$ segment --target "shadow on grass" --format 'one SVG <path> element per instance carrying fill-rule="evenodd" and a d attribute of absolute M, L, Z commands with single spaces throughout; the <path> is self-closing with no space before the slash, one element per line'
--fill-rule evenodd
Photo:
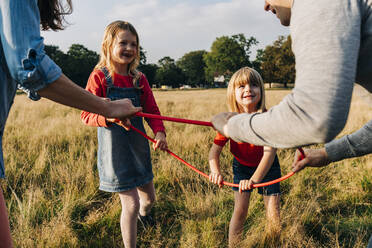
<path fill-rule="evenodd" d="M 367 245 L 369 236 L 372 231 L 372 207 L 368 204 L 361 204 L 341 201 L 335 204 L 325 204 L 322 209 L 322 211 L 316 216 L 319 218 L 313 218 L 305 221 L 304 225 L 306 233 L 310 234 L 313 239 L 325 244 L 329 241 L 329 235 L 337 237 L 337 241 L 340 245 L 340 247 L 358 247 L 354 244 L 360 240 L 360 234 L 365 233 L 363 237 L 363 243 Z"/>
<path fill-rule="evenodd" d="M 105 215 L 98 219 L 92 223 L 86 223 L 86 217 L 92 212 L 102 208 L 102 210 L 106 202 L 111 200 L 113 194 L 99 191 L 92 198 L 92 200 L 88 201 L 82 200 L 74 205 L 70 215 L 72 224 L 71 223 L 71 228 L 76 235 L 79 241 L 79 247 L 122 247 L 122 242 L 119 219 L 120 221 L 120 211 L 114 214 L 114 216 L 110 215 Z"/>

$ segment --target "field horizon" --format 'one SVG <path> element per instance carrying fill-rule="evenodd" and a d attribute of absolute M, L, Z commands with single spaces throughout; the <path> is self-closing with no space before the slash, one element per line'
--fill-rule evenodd
<path fill-rule="evenodd" d="M 35 102 L 29 101 L 23 93 L 16 96 L 6 125 L 3 141 L 6 177 L 1 183 L 6 201 L 15 247 L 123 247 L 119 222 L 121 207 L 118 195 L 98 191 L 98 174 L 96 164 L 97 141 L 96 128 L 85 126 L 80 120 L 80 111 L 57 104 L 45 99 Z M 262 198 L 256 191 L 252 193 L 248 215 L 245 223 L 243 239 L 239 247 L 307 247 L 312 248 L 342 247 L 365 248 L 372 233 L 372 154 L 362 157 L 344 160 L 320 169 L 308 168 L 282 182 L 281 211 L 282 230 L 280 237 L 275 239 L 265 236 L 265 211 Z M 228 227 L 234 204 L 233 193 L 229 187 L 218 188 L 164 152 L 151 151 L 157 200 L 154 209 L 157 225 L 144 230 L 139 224 L 137 247 L 191 247 L 218 248 L 227 247 Z M 209 121 L 213 115 L 227 110 L 225 102 L 226 89 L 210 89 L 193 91 L 155 91 L 154 95 L 163 115 L 182 118 Z M 168 145 L 173 152 L 205 173 L 209 173 L 208 152 L 216 132 L 212 128 L 168 122 L 164 122 L 167 132 Z M 355 131 L 372 118 L 371 103 L 360 88 L 355 89 L 347 123 L 339 137 Z M 279 149 L 278 153 L 283 176 L 289 172 L 294 156 L 295 149 Z M 232 182 L 231 155 L 226 146 L 221 155 L 221 164 L 225 180 Z M 290 90 L 267 90 L 267 102 L 268 108 L 278 103 Z M 145 124 L 148 136 L 154 136 L 149 127 Z"/>

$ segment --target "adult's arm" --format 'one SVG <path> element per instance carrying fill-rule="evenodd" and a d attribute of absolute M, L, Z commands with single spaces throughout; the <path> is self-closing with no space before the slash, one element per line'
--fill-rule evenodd
<path fill-rule="evenodd" d="M 343 136 L 342 138 L 334 140 L 326 144 L 325 143 L 325 147 L 317 149 L 304 149 L 305 157 L 302 161 L 300 158 L 300 154 L 297 151 L 296 154 L 295 159 L 292 165 L 292 169 L 295 173 L 307 167 L 320 167 L 327 166 L 329 163 L 339 161 L 348 158 L 356 157 L 361 156 L 372 153 L 372 119 L 367 124 L 357 131 L 349 135 Z"/>
<path fill-rule="evenodd" d="M 362 128 L 351 134 L 342 137 L 342 138 L 334 140 L 326 144 L 325 143 L 325 148 L 328 158 L 329 162 L 334 162 L 349 158 L 361 156 L 372 153 L 372 119 L 367 123 Z"/>
<path fill-rule="evenodd" d="M 44 88 L 38 91 L 38 94 L 43 97 L 45 97 L 53 101 L 72 107 L 99 114 L 107 117 L 116 118 L 123 120 L 141 110 L 141 108 L 134 107 L 129 99 L 125 99 L 114 101 L 107 101 L 102 98 L 95 95 L 85 90 L 78 86 L 63 74 L 55 81 Z"/>
<path fill-rule="evenodd" d="M 330 6 L 329 1 L 317 1 L 315 5 L 313 0 L 294 1 L 291 22 L 291 32 L 293 44 L 292 48 L 296 58 L 296 83 L 292 93 L 288 95 L 278 104 L 265 113 L 257 114 L 239 114 L 229 119 L 227 123 L 227 135 L 236 141 L 276 147 L 294 147 L 316 143 L 324 143 L 333 139 L 343 128 L 346 122 L 349 110 L 354 80 L 355 80 L 361 33 L 362 14 L 359 8 L 358 1 L 345 0 L 335 1 Z"/>

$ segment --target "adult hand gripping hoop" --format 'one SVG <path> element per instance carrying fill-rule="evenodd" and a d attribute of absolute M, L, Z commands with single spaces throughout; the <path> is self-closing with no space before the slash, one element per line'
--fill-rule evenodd
<path fill-rule="evenodd" d="M 185 119 L 170 117 L 151 114 L 139 112 L 134 116 L 149 118 L 162 120 L 182 123 L 198 125 L 207 126 L 213 127 L 212 123 L 203 121 Z M 208 179 L 210 176 L 201 171 L 196 168 L 178 156 L 168 149 L 165 151 L 167 152 L 181 162 L 199 174 Z M 278 179 L 263 183 L 253 184 L 253 188 L 268 186 L 282 181 L 290 177 L 296 173 L 291 172 L 286 175 Z M 138 129 L 131 125 L 130 128 L 140 134 L 151 142 L 156 143 L 156 141 Z M 228 186 L 235 187 L 239 187 L 239 184 L 232 183 L 223 181 L 222 184 Z M 300 161 L 306 157 L 302 148 L 297 148 L 301 154 Z"/>

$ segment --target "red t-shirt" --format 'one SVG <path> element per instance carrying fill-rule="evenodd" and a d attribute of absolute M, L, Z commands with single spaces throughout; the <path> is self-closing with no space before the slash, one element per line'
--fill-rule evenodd
<path fill-rule="evenodd" d="M 233 140 L 225 137 L 221 134 L 217 132 L 217 134 L 214 140 L 214 144 L 218 145 L 223 147 L 230 139 L 230 150 L 231 152 L 238 162 L 245 166 L 253 167 L 257 167 L 259 164 L 263 156 L 263 146 L 258 146 L 248 143 L 244 143 L 236 142 Z"/>
<path fill-rule="evenodd" d="M 148 82 L 144 74 L 142 74 L 139 80 L 139 86 L 142 87 L 142 93 L 140 99 L 142 109 L 143 107 L 143 112 L 148 113 L 160 115 L 160 112 Z M 104 73 L 100 70 L 94 70 L 91 74 L 89 78 L 87 83 L 86 90 L 100 97 L 106 97 L 107 85 Z M 107 125 L 105 117 L 101 115 L 84 111 L 82 111 L 81 116 L 81 120 L 86 124 L 90 126 L 103 127 L 107 127 Z M 133 87 L 133 76 L 124 76 L 115 73 L 113 78 L 113 82 L 114 86 L 125 88 L 129 88 Z M 165 129 L 162 120 L 144 118 L 145 119 L 155 134 L 160 131 L 165 133 Z"/>

